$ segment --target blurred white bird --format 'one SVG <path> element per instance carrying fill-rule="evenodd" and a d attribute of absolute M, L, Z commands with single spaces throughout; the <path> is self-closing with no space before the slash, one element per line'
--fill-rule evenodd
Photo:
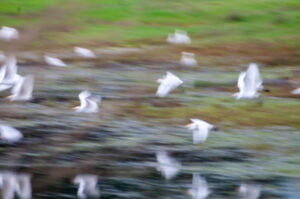
<path fill-rule="evenodd" d="M 170 92 L 175 89 L 183 83 L 183 81 L 178 78 L 178 77 L 173 74 L 169 72 L 167 72 L 162 78 L 157 80 L 157 81 L 159 84 L 158 91 L 157 89 L 156 95 L 160 97 L 166 97 L 169 93 Z"/>
<path fill-rule="evenodd" d="M 193 143 L 196 144 L 201 143 L 199 142 L 203 142 L 207 139 L 210 129 L 211 131 L 214 127 L 214 126 L 202 120 L 198 119 L 192 119 L 194 118 L 190 119 L 192 123 L 186 125 L 185 127 L 186 127 L 190 130 L 192 130 L 193 134 Z"/>
<path fill-rule="evenodd" d="M 194 173 L 193 175 L 192 184 L 192 188 L 187 191 L 189 192 L 187 192 L 192 198 L 193 199 L 204 199 L 210 194 L 210 190 L 209 189 L 206 181 L 205 178 L 200 177 L 199 174 Z"/>
<path fill-rule="evenodd" d="M 46 55 L 44 55 L 44 59 L 47 64 L 49 65 L 61 67 L 66 67 L 67 65 L 61 60 L 55 57 L 51 57 Z"/>
<path fill-rule="evenodd" d="M 192 66 L 196 66 L 197 64 L 197 62 L 195 58 L 193 57 L 195 57 L 194 53 L 182 52 L 182 56 L 180 61 L 181 65 L 190 67 Z"/>
<path fill-rule="evenodd" d="M 292 94 L 299 95 L 300 93 L 300 87 L 296 89 L 291 92 Z"/>
<path fill-rule="evenodd" d="M 263 82 L 260 76 L 259 70 L 257 64 L 253 63 L 251 63 L 248 68 L 246 72 L 241 72 L 238 79 L 237 86 L 239 89 L 239 93 L 235 93 L 234 96 L 237 98 L 235 99 L 248 98 L 256 98 L 259 96 L 258 91 L 264 90 L 263 89 L 263 85 L 262 87 Z"/>
<path fill-rule="evenodd" d="M 156 153 L 156 158 L 158 163 L 157 170 L 161 172 L 161 174 L 166 178 L 164 179 L 168 180 L 176 176 L 180 169 L 181 168 L 181 164 L 177 161 L 176 160 L 169 157 L 167 153 L 163 151 Z"/>
<path fill-rule="evenodd" d="M 84 48 L 78 47 L 74 47 L 74 52 L 78 55 L 82 57 L 91 58 L 95 58 L 96 56 L 91 50 Z"/>
<path fill-rule="evenodd" d="M 238 190 L 238 192 L 241 197 L 241 199 L 258 199 L 260 195 L 261 190 L 261 186 L 260 185 L 252 184 L 241 184 Z"/>
<path fill-rule="evenodd" d="M 16 29 L 9 27 L 5 26 L 2 26 L 1 30 L 0 28 L 0 38 L 1 40 L 10 41 L 16 39 L 20 38 L 19 37 L 19 33 Z"/>
<path fill-rule="evenodd" d="M 179 30 L 175 30 L 175 33 L 169 34 L 167 38 L 167 42 L 173 44 L 190 44 L 191 42 L 191 40 L 185 31 Z"/>
<path fill-rule="evenodd" d="M 17 61 L 15 56 L 8 56 L 5 63 L 2 67 L 0 71 L 0 91 L 2 91 L 10 88 L 16 84 L 21 78 L 21 76 L 17 74 Z"/>
<path fill-rule="evenodd" d="M 89 174 L 80 174 L 75 177 L 73 181 L 74 184 L 79 185 L 77 193 L 78 198 L 83 199 L 89 198 L 90 197 L 95 198 L 99 198 L 100 196 L 100 191 L 98 185 L 97 186 L 98 180 L 98 176 Z"/>
<path fill-rule="evenodd" d="M 16 129 L 12 127 L 5 125 L 0 125 L 0 139 L 4 141 L 4 142 L 11 143 L 15 143 L 21 140 L 23 137 L 22 133 Z"/>
<path fill-rule="evenodd" d="M 93 98 L 92 100 L 91 95 L 91 93 L 87 91 L 82 91 L 78 96 L 80 100 L 80 106 L 77 106 L 72 109 L 76 111 L 76 112 L 93 113 L 98 112 L 99 108 L 98 103 L 99 102 L 101 101 L 101 97 L 100 99 Z"/>
<path fill-rule="evenodd" d="M 29 174 L 16 174 L 12 172 L 1 172 L 0 175 L 0 180 L 1 198 L 4 199 L 14 199 L 16 194 L 20 199 L 31 199 L 32 197 L 31 177 Z"/>
<path fill-rule="evenodd" d="M 34 85 L 34 78 L 32 75 L 28 75 L 24 77 L 20 77 L 20 78 L 13 88 L 12 91 L 12 95 L 8 96 L 7 98 L 11 100 L 9 101 L 27 101 L 32 99 L 32 93 Z"/>

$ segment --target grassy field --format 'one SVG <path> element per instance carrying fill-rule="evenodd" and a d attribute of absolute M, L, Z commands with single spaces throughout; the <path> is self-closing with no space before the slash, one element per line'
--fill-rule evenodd
<path fill-rule="evenodd" d="M 300 30 L 300 0 L 254 0 L 250 1 L 238 0 L 154 0 L 150 1 L 146 0 L 87 0 L 83 1 L 75 0 L 60 1 L 56 0 L 0 0 L 0 24 L 19 28 L 22 32 L 39 31 L 39 33 L 29 45 L 36 47 L 55 46 L 60 47 L 78 44 L 84 44 L 89 46 L 106 45 L 131 46 L 138 46 L 142 44 L 164 44 L 167 34 L 177 29 L 187 30 L 193 41 L 193 46 L 221 45 L 226 44 L 266 43 L 298 48 L 300 44 L 299 34 Z"/>

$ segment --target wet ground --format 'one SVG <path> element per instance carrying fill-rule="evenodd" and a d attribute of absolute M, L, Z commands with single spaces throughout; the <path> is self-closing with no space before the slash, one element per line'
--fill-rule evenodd
<path fill-rule="evenodd" d="M 190 198 L 184 192 L 191 187 L 193 173 L 198 172 L 205 178 L 212 192 L 208 199 L 238 198 L 236 189 L 243 181 L 262 185 L 262 194 L 260 198 L 271 199 L 293 199 L 300 198 L 300 103 L 299 98 L 290 94 L 293 87 L 288 79 L 292 77 L 291 66 L 260 67 L 265 86 L 272 92 L 262 94 L 260 98 L 255 100 L 235 100 L 232 95 L 236 90 L 235 85 L 239 72 L 245 70 L 248 63 L 234 66 L 215 65 L 207 67 L 203 65 L 193 68 L 185 68 L 178 65 L 176 61 L 154 62 L 136 60 L 128 57 L 129 61 L 108 59 L 103 56 L 99 59 L 90 60 L 78 59 L 67 53 L 59 55 L 70 65 L 65 68 L 47 66 L 38 61 L 40 57 L 34 53 L 20 54 L 19 73 L 23 75 L 33 73 L 35 77 L 34 101 L 24 103 L 10 102 L 3 98 L 8 95 L 9 91 L 1 92 L 0 121 L 17 128 L 25 135 L 23 141 L 14 145 L 0 144 L 0 169 L 32 174 L 33 198 L 76 198 L 77 187 L 70 182 L 76 174 L 85 173 L 98 174 L 101 198 Z M 155 168 L 155 152 L 165 150 L 174 158 L 182 163 L 182 168 L 179 174 L 173 179 L 166 181 Z M 212 132 L 205 143 L 192 145 L 192 134 L 183 127 L 191 117 L 205 120 L 217 126 L 220 131 Z M 78 94 L 86 88 L 95 95 L 102 95 L 101 111 L 97 114 L 83 114 L 72 111 L 71 107 L 79 105 Z M 155 98 L 157 85 L 155 81 L 167 71 L 171 71 L 184 81 L 183 86 L 170 94 L 167 98 Z M 112 57 L 125 52 L 113 50 L 99 51 L 99 55 L 107 53 Z"/>

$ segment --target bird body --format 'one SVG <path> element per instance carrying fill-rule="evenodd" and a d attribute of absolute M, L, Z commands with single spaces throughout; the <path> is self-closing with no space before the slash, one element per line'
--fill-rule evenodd
<path fill-rule="evenodd" d="M 80 187 L 78 187 L 77 196 L 81 199 L 85 199 L 89 197 L 98 198 L 100 197 L 100 191 L 98 185 L 97 186 L 98 180 L 98 176 L 89 174 L 79 174 L 81 175 L 77 175 L 74 180 L 74 184 L 76 184 Z"/>
<path fill-rule="evenodd" d="M 191 123 L 185 126 L 190 130 L 192 130 L 193 134 L 193 143 L 196 144 L 201 143 L 199 142 L 204 142 L 207 138 L 210 130 L 214 128 L 214 126 L 202 120 L 198 119 L 192 119 L 194 118 L 190 119 L 192 123 Z"/>
<path fill-rule="evenodd" d="M 173 74 L 169 72 L 167 72 L 167 74 L 162 78 L 157 80 L 158 83 L 160 84 L 156 93 L 157 96 L 160 97 L 166 97 L 169 93 L 170 92 L 175 89 L 183 83 L 183 81 Z"/>
<path fill-rule="evenodd" d="M 191 40 L 185 31 L 179 30 L 175 30 L 175 33 L 169 34 L 167 38 L 167 42 L 173 44 L 190 44 L 191 42 Z"/>
<path fill-rule="evenodd" d="M 0 125 L 0 139 L 1 139 L 6 142 L 9 143 L 14 143 L 20 141 L 23 137 L 22 133 L 16 129 L 12 127 L 5 125 Z"/>
<path fill-rule="evenodd" d="M 196 66 L 197 64 L 197 62 L 195 58 L 193 57 L 195 56 L 194 53 L 192 53 L 182 52 L 182 56 L 180 61 L 181 65 L 190 67 L 192 66 Z"/>
<path fill-rule="evenodd" d="M 46 55 L 44 55 L 44 59 L 47 64 L 49 65 L 61 67 L 66 67 L 67 65 L 61 60 L 55 57 L 51 57 Z"/>
<path fill-rule="evenodd" d="M 34 78 L 32 75 L 28 75 L 24 77 L 21 77 L 15 85 L 12 90 L 12 95 L 7 97 L 8 99 L 9 97 L 10 101 L 27 101 L 32 99 L 32 93 L 34 85 Z"/>
<path fill-rule="evenodd" d="M 259 96 L 258 91 L 264 90 L 262 84 L 263 82 L 260 76 L 259 70 L 257 65 L 253 63 L 251 63 L 248 68 L 246 72 L 241 72 L 238 79 L 237 85 L 239 89 L 239 92 L 234 94 L 236 98 L 236 99 L 247 98 L 251 99 L 252 98 L 256 98 Z"/>
<path fill-rule="evenodd" d="M 192 188 L 187 191 L 189 192 L 187 192 L 192 198 L 193 199 L 205 199 L 210 193 L 210 191 L 207 185 L 205 178 L 200 177 L 199 174 L 195 174 L 194 172 L 193 177 L 192 184 Z"/>
<path fill-rule="evenodd" d="M 96 99 L 91 99 L 91 93 L 87 91 L 82 91 L 78 96 L 80 100 L 80 106 L 74 107 L 73 109 L 77 112 L 91 113 L 95 113 L 99 111 L 99 107 Z"/>
<path fill-rule="evenodd" d="M 19 38 L 19 32 L 14 28 L 9 27 L 5 26 L 1 26 L 3 27 L 0 30 L 0 39 L 5 41 L 9 41 L 14 40 Z"/>
<path fill-rule="evenodd" d="M 158 164 L 157 170 L 160 171 L 163 176 L 168 180 L 176 176 L 176 175 L 179 171 L 181 166 L 181 164 L 177 161 L 168 156 L 168 155 L 166 152 L 162 151 L 156 153 L 156 157 Z"/>
<path fill-rule="evenodd" d="M 241 197 L 241 199 L 258 199 L 260 195 L 261 189 L 262 188 L 258 185 L 254 184 L 241 184 L 238 190 L 239 194 Z"/>
<path fill-rule="evenodd" d="M 93 58 L 97 57 L 96 56 L 91 50 L 84 48 L 78 47 L 74 47 L 74 52 L 78 55 L 82 57 Z"/>

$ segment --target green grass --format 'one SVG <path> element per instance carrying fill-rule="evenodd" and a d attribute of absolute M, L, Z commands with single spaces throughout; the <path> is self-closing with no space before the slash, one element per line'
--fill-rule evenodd
<path fill-rule="evenodd" d="M 25 1 L 17 0 L 2 0 L 0 3 L 0 23 L 3 25 L 8 25 L 20 27 L 25 26 L 33 20 L 36 24 L 45 23 L 43 20 L 36 22 L 36 19 L 43 15 L 43 12 L 51 7 L 61 11 L 65 15 L 59 20 L 55 19 L 54 22 L 64 26 L 72 27 L 72 31 L 66 32 L 51 30 L 51 32 L 46 34 L 53 38 L 50 42 L 60 41 L 60 44 L 68 44 L 83 43 L 91 41 L 110 41 L 121 45 L 128 44 L 135 45 L 138 43 L 151 43 L 164 42 L 167 34 L 174 31 L 174 29 L 182 29 L 188 31 L 193 40 L 193 45 L 197 46 L 203 44 L 241 43 L 246 42 L 262 42 L 279 43 L 291 46 L 300 46 L 300 41 L 298 37 L 300 29 L 300 1 L 296 0 L 254 0 L 250 1 L 232 0 L 191 0 L 187 1 L 177 0 L 154 0 L 150 1 L 144 0 L 119 0 L 115 1 L 103 0 L 90 0 L 86 1 L 72 0 L 62 1 L 41 0 L 29 0 Z"/>

